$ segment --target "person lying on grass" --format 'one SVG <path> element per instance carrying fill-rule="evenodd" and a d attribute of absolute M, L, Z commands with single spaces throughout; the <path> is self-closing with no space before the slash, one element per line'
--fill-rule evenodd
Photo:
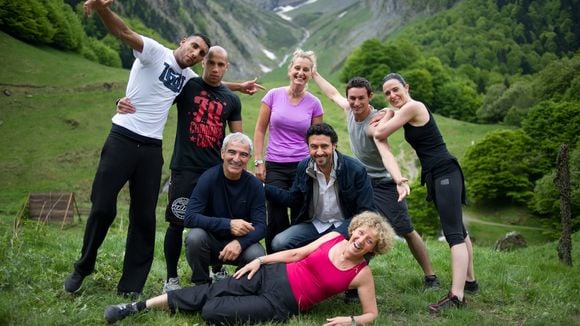
<path fill-rule="evenodd" d="M 365 255 L 383 254 L 393 248 L 394 242 L 394 232 L 390 225 L 378 214 L 368 211 L 356 215 L 352 220 L 348 230 L 350 238 L 346 240 L 339 232 L 331 232 L 303 247 L 282 251 L 257 258 L 241 268 L 233 276 L 214 283 L 179 289 L 144 301 L 107 306 L 104 313 L 106 321 L 112 323 L 147 309 L 163 309 L 173 311 L 200 312 L 203 319 L 210 324 L 231 324 L 287 321 L 291 317 L 334 295 L 341 293 L 348 289 L 357 289 L 362 307 L 362 314 L 354 316 L 338 316 L 326 319 L 326 325 L 365 324 L 373 322 L 378 315 L 373 275 L 365 260 Z"/>

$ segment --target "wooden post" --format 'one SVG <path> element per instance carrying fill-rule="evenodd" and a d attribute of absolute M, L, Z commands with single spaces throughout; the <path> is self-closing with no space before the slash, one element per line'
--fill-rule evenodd
<path fill-rule="evenodd" d="M 572 249 L 571 234 L 572 227 L 571 222 L 571 197 L 570 174 L 568 160 L 569 162 L 569 153 L 567 144 L 562 144 L 558 155 L 556 176 L 554 182 L 560 193 L 560 208 L 562 228 L 562 232 L 557 246 L 558 256 L 562 262 L 572 267 L 572 256 L 571 251 Z"/>

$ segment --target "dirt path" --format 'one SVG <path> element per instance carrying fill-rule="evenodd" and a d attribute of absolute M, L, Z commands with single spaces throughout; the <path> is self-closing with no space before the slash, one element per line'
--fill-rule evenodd
<path fill-rule="evenodd" d="M 539 227 L 524 226 L 508 224 L 504 224 L 500 223 L 486 221 L 480 220 L 482 219 L 475 218 L 464 213 L 463 216 L 464 221 L 466 224 L 475 223 L 487 225 L 504 227 L 509 228 L 515 228 L 533 230 L 543 230 L 543 228 Z"/>

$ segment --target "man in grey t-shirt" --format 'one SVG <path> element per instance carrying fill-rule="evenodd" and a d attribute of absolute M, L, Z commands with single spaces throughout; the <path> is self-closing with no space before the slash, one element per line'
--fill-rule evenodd
<path fill-rule="evenodd" d="M 369 124 L 380 111 L 376 111 L 370 104 L 373 95 L 371 85 L 365 78 L 357 77 L 350 80 L 346 87 L 346 98 L 340 94 L 336 88 L 315 71 L 313 75 L 313 79 L 324 93 L 334 102 L 345 111 L 351 147 L 354 156 L 365 166 L 372 183 L 375 204 L 382 215 L 386 217 L 398 235 L 405 238 L 411 252 L 421 267 L 424 273 L 425 288 L 439 287 L 439 282 L 433 270 L 425 245 L 420 236 L 414 229 L 409 216 L 405 198 L 410 192 L 407 179 L 402 176 L 398 164 L 393 156 L 384 158 L 389 165 L 385 167 L 373 137 L 373 128 Z"/>

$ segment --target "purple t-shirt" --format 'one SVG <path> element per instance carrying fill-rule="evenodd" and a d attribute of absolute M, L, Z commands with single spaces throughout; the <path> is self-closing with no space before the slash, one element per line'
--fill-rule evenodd
<path fill-rule="evenodd" d="M 269 126 L 269 137 L 267 146 L 265 159 L 268 161 L 281 163 L 294 162 L 298 162 L 307 157 L 309 153 L 305 138 L 306 133 L 311 124 L 312 118 L 322 116 L 324 112 L 321 103 L 319 99 L 307 91 L 304 96 L 297 104 L 293 105 L 290 101 L 286 91 L 286 87 L 278 87 L 270 90 L 261 101 L 270 107 L 271 111 Z"/>

